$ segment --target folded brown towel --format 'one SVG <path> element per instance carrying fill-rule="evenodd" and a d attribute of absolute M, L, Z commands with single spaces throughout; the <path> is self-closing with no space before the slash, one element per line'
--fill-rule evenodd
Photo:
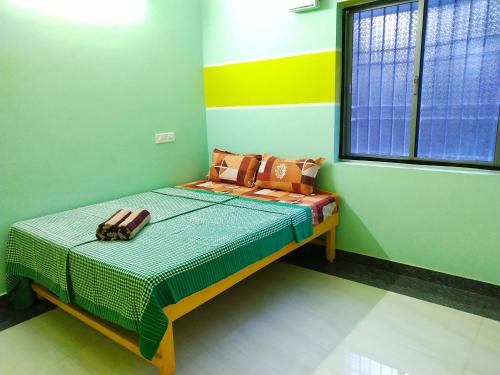
<path fill-rule="evenodd" d="M 136 234 L 145 226 L 149 223 L 150 219 L 150 214 L 147 210 L 143 209 L 139 209 L 134 211 L 127 217 L 118 225 L 118 235 L 121 240 L 129 240 L 135 237 Z"/>
<path fill-rule="evenodd" d="M 122 223 L 125 219 L 131 215 L 131 211 L 124 209 L 120 209 L 105 221 L 99 224 L 96 232 L 96 236 L 98 240 L 109 241 L 117 239 L 118 235 L 118 227 L 120 223 Z"/>

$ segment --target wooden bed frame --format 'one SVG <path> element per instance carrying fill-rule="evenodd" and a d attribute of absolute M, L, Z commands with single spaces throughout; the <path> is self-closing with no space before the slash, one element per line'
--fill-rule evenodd
<path fill-rule="evenodd" d="M 204 289 L 185 298 L 174 304 L 168 305 L 163 309 L 169 320 L 169 324 L 158 350 L 151 363 L 157 367 L 160 375 L 169 375 L 174 374 L 176 369 L 174 347 L 173 322 L 231 287 L 271 263 L 305 244 L 315 240 L 322 235 L 326 235 L 326 260 L 331 263 L 335 258 L 335 229 L 339 222 L 339 215 L 337 211 L 334 215 L 314 227 L 313 234 L 300 243 L 292 242 L 271 255 Z M 96 317 L 73 304 L 64 303 L 40 284 L 33 283 L 32 288 L 39 298 L 46 299 L 65 311 L 142 358 L 140 351 L 136 334 L 111 323 L 105 321 Z"/>

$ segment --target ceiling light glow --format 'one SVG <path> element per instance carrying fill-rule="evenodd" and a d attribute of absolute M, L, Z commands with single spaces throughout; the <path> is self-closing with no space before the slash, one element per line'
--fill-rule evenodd
<path fill-rule="evenodd" d="M 24 8 L 33 10 L 46 15 L 69 20 L 80 23 L 87 23 L 105 25 L 124 25 L 137 23 L 143 20 L 147 14 L 148 6 L 148 0 L 10 0 L 11 3 Z"/>

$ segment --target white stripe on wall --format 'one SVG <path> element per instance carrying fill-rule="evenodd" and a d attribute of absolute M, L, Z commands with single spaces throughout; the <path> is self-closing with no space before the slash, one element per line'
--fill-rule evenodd
<path fill-rule="evenodd" d="M 238 60 L 218 63 L 212 64 L 205 64 L 203 68 L 221 66 L 237 64 L 243 63 L 263 61 L 282 58 L 298 56 L 320 53 L 325 52 L 338 52 L 342 50 L 335 48 L 333 49 L 326 49 L 310 51 L 294 53 L 278 55 L 269 56 L 256 59 L 242 60 Z"/>
<path fill-rule="evenodd" d="M 206 111 L 221 110 L 232 110 L 243 109 L 276 108 L 299 107 L 315 107 L 334 106 L 340 104 L 337 102 L 326 102 L 322 103 L 318 103 L 290 104 L 268 105 L 246 106 L 237 106 L 215 107 L 206 107 Z"/>

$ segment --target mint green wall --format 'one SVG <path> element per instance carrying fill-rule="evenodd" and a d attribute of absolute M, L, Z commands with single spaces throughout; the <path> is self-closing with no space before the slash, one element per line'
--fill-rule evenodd
<path fill-rule="evenodd" d="M 213 64 L 244 60 L 252 60 L 262 58 L 268 58 L 272 56 L 335 48 L 335 37 L 336 25 L 335 21 L 336 5 L 333 0 L 321 0 L 322 6 L 321 12 L 313 12 L 297 14 L 288 11 L 290 0 L 204 0 L 202 4 L 204 25 L 203 29 L 204 59 L 204 64 Z"/>
<path fill-rule="evenodd" d="M 338 248 L 346 250 L 488 282 L 500 285 L 500 173 L 456 168 L 439 168 L 377 163 L 334 162 L 334 148 L 338 145 L 339 115 L 338 105 L 207 109 L 208 149 L 219 147 L 242 152 L 269 152 L 285 156 L 324 156 L 328 158 L 320 174 L 320 186 L 341 193 L 341 224 L 338 230 Z M 334 1 L 322 0 L 322 10 L 301 14 L 289 14 L 286 0 L 278 0 L 272 4 L 264 0 L 212 0 L 203 2 L 204 64 L 256 59 L 336 47 L 336 5 Z"/>
<path fill-rule="evenodd" d="M 296 157 L 298 153 L 305 157 L 328 156 L 328 161 L 320 170 L 319 179 L 320 183 L 325 186 L 329 184 L 333 165 L 331 161 L 333 155 L 332 144 L 334 129 L 332 125 L 338 108 L 333 104 L 323 104 L 319 105 L 282 107 L 278 106 L 272 106 L 252 108 L 225 109 L 227 108 L 208 109 L 206 114 L 209 154 L 215 147 L 246 153 L 257 153 L 272 152 L 277 155 L 285 157 Z M 313 131 L 304 131 L 305 123 Z M 321 135 L 322 141 L 318 141 L 318 135 Z M 314 119 L 313 124 L 310 119 Z"/>
<path fill-rule="evenodd" d="M 147 18 L 135 24 L 115 26 L 80 23 L 47 16 L 18 7 L 7 1 L 0 1 L 0 257 L 0 295 L 4 290 L 4 246 L 9 225 L 15 221 L 201 177 L 206 170 L 206 137 L 202 74 L 201 16 L 198 1 L 150 0 Z M 154 132 L 175 130 L 177 139 L 173 144 L 154 145 Z"/>

